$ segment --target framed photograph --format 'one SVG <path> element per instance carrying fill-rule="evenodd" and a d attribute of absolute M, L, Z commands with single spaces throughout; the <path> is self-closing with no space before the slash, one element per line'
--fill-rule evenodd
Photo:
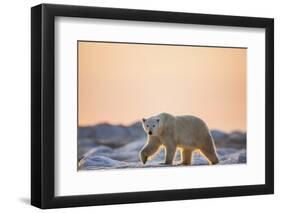
<path fill-rule="evenodd" d="M 51 208 L 158 201 L 266 194 L 273 194 L 274 188 L 274 20 L 270 18 L 247 17 L 109 8 L 42 4 L 31 8 L 31 97 L 32 122 L 31 157 L 31 204 L 40 208 Z"/>

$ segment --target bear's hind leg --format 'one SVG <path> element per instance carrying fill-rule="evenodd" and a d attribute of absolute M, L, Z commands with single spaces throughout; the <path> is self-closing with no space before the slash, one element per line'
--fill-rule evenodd
<path fill-rule="evenodd" d="M 192 154 L 193 150 L 191 149 L 183 148 L 181 153 L 182 157 L 182 164 L 187 165 L 191 165 L 192 158 Z"/>
<path fill-rule="evenodd" d="M 214 164 L 220 163 L 219 162 L 219 160 L 212 140 L 211 138 L 210 141 L 211 139 L 210 143 L 205 144 L 205 146 L 202 146 L 200 149 L 200 150 L 204 156 L 208 159 L 209 163 Z"/>

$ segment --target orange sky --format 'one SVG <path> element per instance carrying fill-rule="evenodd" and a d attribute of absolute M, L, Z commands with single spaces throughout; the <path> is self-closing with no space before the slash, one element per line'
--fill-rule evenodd
<path fill-rule="evenodd" d="M 220 48 L 181 46 L 154 45 L 89 42 L 78 42 L 79 57 L 78 62 L 79 86 L 78 92 L 79 102 L 79 126 L 91 125 L 104 122 L 115 124 L 130 124 L 142 118 L 161 112 L 166 112 L 177 115 L 191 114 L 201 117 L 211 129 L 220 129 L 225 131 L 238 130 L 246 130 L 246 66 L 247 49 L 237 48 Z"/>

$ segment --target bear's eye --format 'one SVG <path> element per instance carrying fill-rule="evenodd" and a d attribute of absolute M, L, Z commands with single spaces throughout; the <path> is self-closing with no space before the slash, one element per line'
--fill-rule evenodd
<path fill-rule="evenodd" d="M 155 125 L 152 126 L 155 127 Z"/>
<path fill-rule="evenodd" d="M 149 127 L 149 125 L 145 125 L 148 127 Z"/>

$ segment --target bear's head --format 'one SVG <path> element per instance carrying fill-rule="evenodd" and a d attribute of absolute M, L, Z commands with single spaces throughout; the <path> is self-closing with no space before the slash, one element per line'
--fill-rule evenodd
<path fill-rule="evenodd" d="M 143 118 L 142 121 L 143 128 L 146 133 L 151 136 L 157 136 L 159 134 L 159 130 L 160 118 L 156 117 L 152 117 L 150 118 Z"/>

